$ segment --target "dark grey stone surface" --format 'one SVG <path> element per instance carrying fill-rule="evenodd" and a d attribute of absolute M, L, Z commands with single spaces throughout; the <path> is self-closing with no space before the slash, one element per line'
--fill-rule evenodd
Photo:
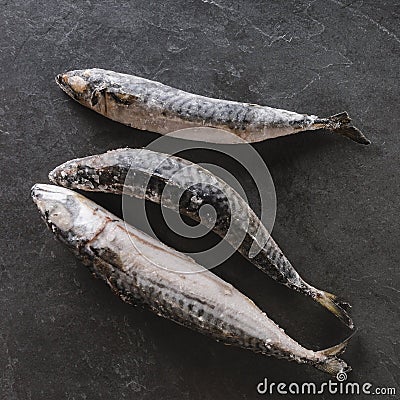
<path fill-rule="evenodd" d="M 208 0 L 136 1 L 1 1 L 0 144 L 1 148 L 0 399 L 255 399 L 257 383 L 266 377 L 275 382 L 327 381 L 328 377 L 312 368 L 224 346 L 145 311 L 123 304 L 103 283 L 95 279 L 46 229 L 30 199 L 30 187 L 37 182 L 47 182 L 47 171 L 65 160 L 124 146 L 145 146 L 158 135 L 136 131 L 103 118 L 69 99 L 55 86 L 54 75 L 65 70 L 95 66 L 140 75 L 204 95 L 259 103 L 326 116 L 346 109 L 373 143 L 368 148 L 328 133 L 306 133 L 254 145 L 266 162 L 276 185 L 278 205 L 274 236 L 296 267 L 309 282 L 347 298 L 353 305 L 352 314 L 359 329 L 344 357 L 354 368 L 348 380 L 400 388 L 399 347 L 399 149 L 399 89 L 400 9 L 397 1 L 289 1 L 285 2 Z M 292 336 L 313 350 L 334 344 L 350 334 L 337 320 L 311 301 L 273 282 L 237 254 L 214 271 L 248 294 Z M 92 196 L 97 202 L 119 213 L 119 199 L 109 196 Z M 159 237 L 173 245 L 180 244 L 163 231 Z M 256 193 L 249 189 L 250 202 L 256 202 Z M 205 154 L 196 153 L 192 158 L 200 162 Z"/>

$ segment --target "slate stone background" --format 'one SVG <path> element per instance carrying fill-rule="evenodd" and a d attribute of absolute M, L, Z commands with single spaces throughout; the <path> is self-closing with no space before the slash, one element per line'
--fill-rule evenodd
<path fill-rule="evenodd" d="M 53 76 L 65 70 L 95 66 L 143 76 L 204 95 L 263 104 L 326 116 L 346 109 L 372 142 L 368 148 L 326 132 L 300 134 L 253 145 L 268 165 L 276 186 L 278 205 L 274 237 L 302 275 L 314 285 L 336 293 L 353 303 L 352 316 L 359 329 L 344 357 L 353 367 L 349 380 L 400 389 L 399 346 L 399 149 L 399 91 L 400 7 L 397 1 L 247 1 L 207 0 L 141 1 L 80 1 L 1 1 L 0 142 L 1 148 L 0 390 L 0 399 L 257 399 L 256 385 L 265 377 L 274 382 L 325 382 L 329 377 L 308 367 L 225 346 L 139 309 L 123 304 L 102 282 L 97 280 L 56 240 L 41 221 L 28 193 L 35 182 L 47 182 L 47 171 L 65 160 L 124 146 L 143 147 L 159 135 L 137 131 L 105 119 L 73 102 L 56 87 Z M 292 336 L 309 348 L 318 349 L 338 343 L 350 332 L 331 315 L 308 299 L 273 282 L 237 254 L 213 271 L 246 293 Z M 91 197 L 118 214 L 121 200 L 109 195 Z M 180 244 L 161 229 L 160 238 L 175 246 Z M 208 156 L 196 152 L 190 158 L 201 163 Z M 257 192 L 248 189 L 249 201 L 256 204 Z M 157 207 L 150 206 L 156 222 L 159 217 Z"/>

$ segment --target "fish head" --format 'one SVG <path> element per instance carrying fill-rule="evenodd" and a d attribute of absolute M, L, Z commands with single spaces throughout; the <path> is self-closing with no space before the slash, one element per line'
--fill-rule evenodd
<path fill-rule="evenodd" d="M 84 70 L 74 70 L 63 73 L 56 76 L 56 81 L 62 90 L 75 100 L 89 108 L 95 108 L 104 93 L 105 87 L 107 87 L 107 76 L 99 69 L 88 69 Z"/>
<path fill-rule="evenodd" d="M 79 194 L 71 190 L 59 186 L 44 184 L 35 184 L 31 190 L 31 195 L 34 202 L 38 208 L 41 216 L 49 227 L 61 241 L 65 242 L 68 246 L 77 249 L 82 245 L 93 239 L 104 227 L 105 220 L 103 210 L 90 200 Z"/>
<path fill-rule="evenodd" d="M 73 189 L 80 189 L 88 191 L 94 191 L 104 183 L 104 179 L 110 178 L 110 172 L 113 176 L 118 175 L 119 171 L 109 171 L 106 164 L 102 165 L 102 158 L 89 156 L 68 161 L 54 168 L 48 175 L 50 181 L 57 185 Z"/>

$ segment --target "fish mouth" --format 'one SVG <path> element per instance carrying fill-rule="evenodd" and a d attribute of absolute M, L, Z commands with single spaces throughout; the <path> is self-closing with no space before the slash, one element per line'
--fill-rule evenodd
<path fill-rule="evenodd" d="M 55 77 L 55 81 L 60 88 L 71 97 L 79 101 L 84 100 L 90 93 L 90 85 L 87 79 L 78 71 L 72 71 L 60 74 Z"/>
<path fill-rule="evenodd" d="M 69 192 L 65 188 L 53 185 L 45 184 L 35 184 L 31 189 L 31 196 L 35 204 L 41 209 L 41 206 L 45 205 L 48 201 L 61 201 L 67 197 Z"/>
<path fill-rule="evenodd" d="M 65 74 L 58 74 L 55 79 L 57 84 L 60 86 L 64 86 L 64 78 Z"/>
<path fill-rule="evenodd" d="M 79 200 L 71 198 L 71 192 L 67 189 L 53 185 L 43 184 L 35 184 L 31 190 L 31 195 L 33 200 L 39 211 L 41 217 L 47 225 L 61 240 L 64 239 L 68 245 L 69 232 L 74 228 L 75 215 L 78 209 Z"/>
<path fill-rule="evenodd" d="M 51 185 L 41 184 L 35 184 L 31 189 L 31 196 L 33 201 L 39 210 L 39 211 L 43 218 L 48 213 L 48 209 L 49 201 L 52 197 L 54 201 L 54 193 L 52 190 Z"/>
<path fill-rule="evenodd" d="M 55 79 L 55 80 L 57 84 L 62 90 L 68 94 L 68 95 L 73 96 L 73 92 L 71 88 L 68 84 L 68 76 L 65 72 L 64 74 L 58 74 Z"/>
<path fill-rule="evenodd" d="M 46 186 L 48 185 L 42 184 L 35 184 L 31 189 L 31 196 L 33 200 L 36 204 L 42 199 L 44 194 L 46 191 Z"/>
<path fill-rule="evenodd" d="M 41 196 L 41 189 L 39 184 L 35 184 L 31 189 L 31 195 L 33 202 L 37 205 L 40 200 Z"/>

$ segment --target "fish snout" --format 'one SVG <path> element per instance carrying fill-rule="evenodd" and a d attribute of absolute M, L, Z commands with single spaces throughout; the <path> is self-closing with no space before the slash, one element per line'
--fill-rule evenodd
<path fill-rule="evenodd" d="M 35 184 L 31 189 L 31 196 L 36 205 L 38 203 L 36 202 L 40 199 L 41 195 L 40 185 L 39 184 Z"/>
<path fill-rule="evenodd" d="M 68 193 L 66 193 L 66 189 L 57 186 L 46 184 L 35 184 L 31 189 L 31 194 L 32 198 L 35 203 L 42 202 L 46 202 L 58 200 L 59 201 L 63 201 L 66 197 Z"/>
<path fill-rule="evenodd" d="M 72 177 L 77 175 L 77 167 L 67 163 L 61 165 L 60 165 L 55 168 L 51 171 L 49 172 L 48 177 L 51 182 L 57 185 L 63 186 L 64 187 L 69 188 L 72 186 L 69 177 Z"/>
<path fill-rule="evenodd" d="M 48 203 L 45 194 L 46 194 L 45 187 L 47 185 L 35 184 L 31 189 L 31 196 L 33 201 L 37 207 L 41 215 L 44 216 L 48 213 Z"/>
<path fill-rule="evenodd" d="M 56 83 L 61 86 L 65 84 L 64 80 L 66 79 L 64 78 L 66 74 L 58 74 L 55 79 L 56 79 Z"/>
<path fill-rule="evenodd" d="M 31 195 L 34 202 L 38 208 L 41 215 L 49 226 L 53 228 L 54 227 L 63 231 L 67 231 L 73 228 L 73 221 L 71 213 L 68 206 L 68 200 L 71 196 L 67 189 L 52 185 L 44 184 L 35 184 L 31 190 Z M 73 199 L 71 199 L 73 203 Z"/>
<path fill-rule="evenodd" d="M 83 100 L 90 96 L 91 92 L 91 87 L 90 83 L 88 79 L 82 71 L 72 71 L 60 74 L 55 77 L 56 82 L 62 90 L 72 97 L 78 100 Z"/>

